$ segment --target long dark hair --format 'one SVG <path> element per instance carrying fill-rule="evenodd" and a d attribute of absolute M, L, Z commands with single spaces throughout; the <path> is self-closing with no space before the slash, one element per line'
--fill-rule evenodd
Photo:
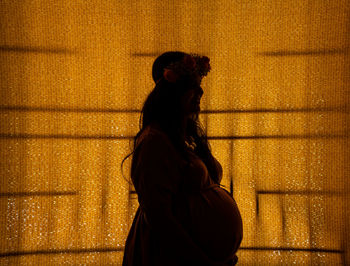
<path fill-rule="evenodd" d="M 218 170 L 215 163 L 207 137 L 199 121 L 197 113 L 188 118 L 186 124 L 183 123 L 185 116 L 181 103 L 181 98 L 187 90 L 194 86 L 194 80 L 190 77 L 183 77 L 174 83 L 169 82 L 163 78 L 163 71 L 165 67 L 171 63 L 182 60 L 186 54 L 182 52 L 166 52 L 157 58 L 153 64 L 152 71 L 152 76 L 156 84 L 154 88 L 148 96 L 142 108 L 139 123 L 140 130 L 133 139 L 133 151 L 124 158 L 121 164 L 121 169 L 126 159 L 135 153 L 137 146 L 136 144 L 138 139 L 147 126 L 154 124 L 158 125 L 161 129 L 169 138 L 174 147 L 182 156 L 185 160 L 189 160 L 188 153 L 188 149 L 185 143 L 185 137 L 192 140 L 195 147 L 193 152 L 204 162 L 213 181 L 219 183 Z"/>

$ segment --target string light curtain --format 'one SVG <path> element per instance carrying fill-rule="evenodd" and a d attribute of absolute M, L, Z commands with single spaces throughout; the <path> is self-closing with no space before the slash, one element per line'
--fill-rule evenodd
<path fill-rule="evenodd" d="M 223 184 L 232 190 L 243 217 L 244 237 L 238 256 L 240 265 L 285 265 L 290 264 L 321 265 L 350 264 L 349 135 L 349 87 L 350 83 L 349 38 L 350 5 L 348 0 L 327 1 L 311 0 L 279 0 L 247 1 L 243 0 L 173 1 L 144 0 L 140 1 L 61 1 L 57 0 L 9 1 L 0 2 L 0 75 L 1 80 L 0 109 L 0 174 L 0 265 L 121 265 L 124 243 L 138 204 L 133 188 L 123 179 L 120 169 L 121 160 L 130 150 L 131 138 L 138 130 L 138 120 L 143 101 L 152 89 L 151 66 L 156 56 L 170 49 L 208 55 L 213 69 L 203 83 L 204 93 L 200 118 L 209 137 L 213 152 L 224 168 Z M 130 160 L 123 170 L 128 177 Z"/>

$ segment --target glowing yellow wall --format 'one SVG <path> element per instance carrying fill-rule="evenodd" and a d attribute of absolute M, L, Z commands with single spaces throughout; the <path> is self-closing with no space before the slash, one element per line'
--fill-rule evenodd
<path fill-rule="evenodd" d="M 224 166 L 223 184 L 228 186 L 232 178 L 234 196 L 240 208 L 244 224 L 244 239 L 238 255 L 240 265 L 316 264 L 350 264 L 349 135 L 349 87 L 350 83 L 349 40 L 350 5 L 348 0 L 332 1 L 307 0 L 233 1 L 224 0 L 190 1 L 69 1 L 52 0 L 20 1 L 9 0 L 0 2 L 0 148 L 0 265 L 120 265 L 124 243 L 138 202 L 128 184 L 121 176 L 120 163 L 129 150 L 129 139 L 137 132 L 139 111 L 145 98 L 152 88 L 151 68 L 154 58 L 166 50 L 177 50 L 205 54 L 211 58 L 212 71 L 205 80 L 201 119 L 207 131 L 214 154 Z"/>

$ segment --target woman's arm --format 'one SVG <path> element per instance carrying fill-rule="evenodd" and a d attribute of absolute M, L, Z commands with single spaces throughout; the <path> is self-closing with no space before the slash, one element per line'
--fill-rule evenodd
<path fill-rule="evenodd" d="M 175 260 L 179 258 L 193 265 L 217 265 L 211 261 L 201 249 L 196 245 L 182 226 L 174 216 L 172 210 L 173 197 L 176 195 L 182 177 L 178 168 L 178 158 L 174 148 L 165 136 L 156 134 L 151 134 L 143 140 L 136 158 L 133 171 L 133 178 L 136 182 L 135 186 L 138 196 L 140 205 L 146 215 L 147 220 L 153 232 L 155 232 L 164 250 L 168 251 L 168 255 L 173 256 Z"/>

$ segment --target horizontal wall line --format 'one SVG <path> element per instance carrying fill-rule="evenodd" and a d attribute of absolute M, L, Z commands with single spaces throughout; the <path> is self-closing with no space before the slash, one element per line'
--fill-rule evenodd
<path fill-rule="evenodd" d="M 0 193 L 0 198 L 7 197 L 7 198 L 16 197 L 23 197 L 42 196 L 65 196 L 76 195 L 79 193 L 76 191 L 32 191 L 30 192 L 4 192 Z"/>
<path fill-rule="evenodd" d="M 341 195 L 345 194 L 343 192 L 329 191 L 275 191 L 261 190 L 257 190 L 256 193 L 257 197 L 258 195 L 262 195 L 273 194 L 286 196 L 289 195 Z M 131 194 L 136 194 L 136 191 L 134 190 L 128 192 Z"/>
<path fill-rule="evenodd" d="M 127 139 L 131 139 L 134 137 L 128 136 L 123 136 L 103 135 L 79 135 L 59 134 L 48 135 L 44 134 L 0 134 L 0 139 L 52 139 L 80 139 L 85 140 L 83 139 L 104 140 L 118 140 Z"/>
<path fill-rule="evenodd" d="M 65 112 L 82 113 L 140 113 L 142 110 L 134 109 L 126 109 L 104 108 L 79 108 L 69 107 L 63 108 L 59 107 L 31 106 L 0 106 L 0 111 L 28 112 L 60 112 L 67 113 Z M 267 108 L 245 109 L 234 109 L 212 110 L 203 110 L 199 113 L 206 114 L 219 114 L 242 113 L 294 113 L 325 112 L 348 112 L 345 106 L 334 106 L 336 107 L 331 107 L 291 108 L 290 109 L 284 108 L 279 109 L 277 108 Z"/>
<path fill-rule="evenodd" d="M 296 50 L 280 50 L 270 51 L 260 52 L 256 54 L 259 56 L 274 56 L 272 57 L 280 56 L 278 57 L 285 56 L 321 56 L 328 55 L 347 54 L 348 52 L 348 48 L 333 48 L 329 49 L 316 49 Z"/>
<path fill-rule="evenodd" d="M 77 49 L 72 49 L 61 47 L 53 47 L 33 46 L 28 46 L 8 45 L 0 45 L 0 52 L 8 52 L 25 53 L 29 53 L 50 54 L 73 54 L 77 53 Z"/>
<path fill-rule="evenodd" d="M 58 134 L 49 135 L 43 134 L 0 134 L 0 139 L 79 139 L 108 140 L 118 140 L 133 139 L 135 136 L 124 136 L 102 135 L 80 135 Z M 348 138 L 348 135 L 323 135 L 319 134 L 319 135 L 315 134 L 315 135 L 265 135 L 241 136 L 208 136 L 208 140 L 235 140 L 254 139 L 258 140 L 263 139 L 325 139 L 344 138 Z"/>
<path fill-rule="evenodd" d="M 240 247 L 239 250 L 252 250 L 271 251 L 275 251 L 302 252 L 322 253 L 340 253 L 340 254 L 344 252 L 343 250 L 335 249 L 328 249 L 310 248 L 301 248 L 283 247 Z"/>
<path fill-rule="evenodd" d="M 329 112 L 348 112 L 345 106 L 340 106 L 338 107 L 334 107 L 304 108 L 300 108 L 288 109 L 284 108 L 280 109 L 267 108 L 253 109 L 246 109 L 218 110 L 205 110 L 201 111 L 201 113 L 210 114 L 219 114 L 223 113 L 227 114 L 232 113 L 298 113 Z"/>
<path fill-rule="evenodd" d="M 119 248 L 105 248 L 71 249 L 40 250 L 28 251 L 20 251 L 12 252 L 0 253 L 0 257 L 28 256 L 29 255 L 43 255 L 62 254 L 66 253 L 67 254 L 93 253 L 119 252 L 124 251 L 124 246 Z M 265 251 L 278 251 L 299 252 L 322 253 L 338 253 L 340 254 L 344 252 L 343 250 L 333 249 L 304 248 L 282 247 L 240 247 L 239 250 Z"/>
<path fill-rule="evenodd" d="M 219 140 L 223 140 L 248 139 L 326 139 L 341 138 L 345 138 L 349 136 L 345 135 L 324 135 L 318 134 L 320 135 L 314 134 L 316 135 L 270 135 L 272 136 L 265 135 L 245 136 L 208 136 L 208 139 Z"/>
<path fill-rule="evenodd" d="M 305 190 L 299 190 L 301 191 L 296 190 L 292 191 L 274 190 L 257 190 L 256 193 L 258 195 L 274 195 L 272 194 L 279 195 L 287 196 L 290 195 L 343 195 L 344 193 L 345 192 L 331 191 L 323 191 Z"/>
<path fill-rule="evenodd" d="M 26 112 L 61 112 L 66 113 L 64 112 L 81 113 L 140 113 L 140 110 L 134 109 L 124 109 L 102 108 L 74 108 L 66 107 L 68 108 L 52 107 L 44 107 L 36 106 L 38 107 L 32 106 L 0 106 L 0 111 L 5 111 Z"/>
<path fill-rule="evenodd" d="M 9 257 L 18 256 L 37 255 L 43 255 L 60 254 L 65 253 L 69 254 L 90 253 L 97 253 L 116 252 L 120 252 L 124 250 L 124 246 L 119 248 L 97 248 L 77 249 L 53 249 L 43 250 L 23 251 L 16 251 L 12 252 L 0 253 L 0 257 Z"/>
<path fill-rule="evenodd" d="M 151 53 L 133 53 L 132 56 L 137 57 L 156 57 L 160 55 L 162 53 L 149 52 Z"/>

